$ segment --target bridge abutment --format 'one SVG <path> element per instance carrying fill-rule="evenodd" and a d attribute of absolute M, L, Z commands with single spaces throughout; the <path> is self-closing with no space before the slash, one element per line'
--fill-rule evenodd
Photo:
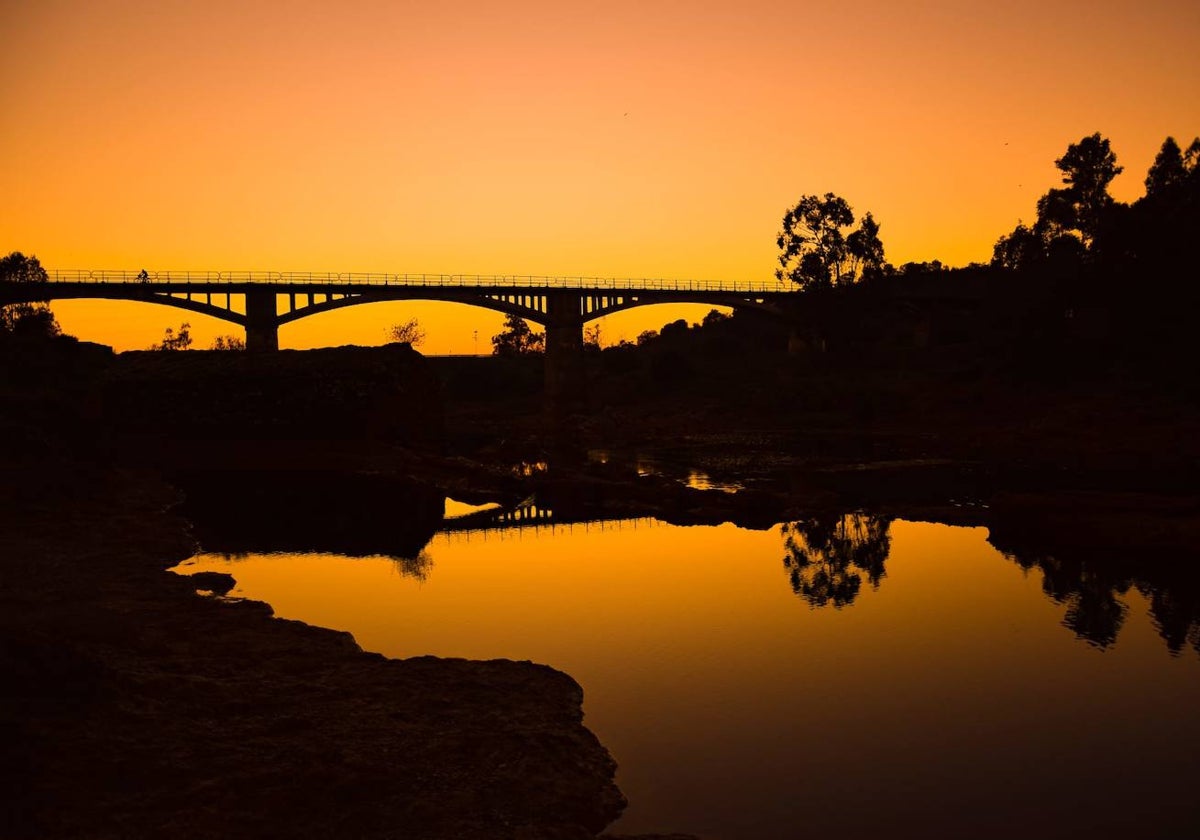
<path fill-rule="evenodd" d="M 246 347 L 248 351 L 254 352 L 275 351 L 279 349 L 278 332 L 277 296 L 274 289 L 249 291 L 246 294 Z"/>

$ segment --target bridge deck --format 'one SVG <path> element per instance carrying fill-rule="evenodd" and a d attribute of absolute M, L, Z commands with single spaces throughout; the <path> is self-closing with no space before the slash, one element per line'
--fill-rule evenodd
<path fill-rule="evenodd" d="M 796 286 L 776 281 L 747 281 L 569 276 L 439 274 L 402 274 L 358 272 L 189 271 L 165 271 L 145 272 L 118 270 L 56 269 L 48 271 L 49 283 L 66 285 L 85 284 L 144 286 L 159 290 L 193 288 L 198 286 L 219 287 L 220 291 L 232 291 L 236 287 L 278 286 L 281 292 L 307 290 L 311 288 L 358 290 L 369 288 L 448 288 L 497 291 L 518 290 L 627 291 L 711 292 L 741 294 L 781 294 L 794 292 Z"/>

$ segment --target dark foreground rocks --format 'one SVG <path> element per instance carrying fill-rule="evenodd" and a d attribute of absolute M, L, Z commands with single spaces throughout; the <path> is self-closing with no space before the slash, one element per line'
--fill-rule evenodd
<path fill-rule="evenodd" d="M 147 475 L 109 471 L 37 473 L 22 470 L 3 475 L 0 510 L 0 658 L 5 687 L 1 701 L 0 837 L 227 837 L 592 838 L 620 813 L 624 800 L 612 781 L 615 764 L 581 720 L 581 688 L 566 675 L 531 663 L 432 659 L 390 660 L 360 651 L 350 635 L 271 618 L 267 605 L 195 595 L 195 589 L 215 589 L 213 580 L 192 581 L 163 571 L 193 551 L 184 522 L 167 511 L 176 500 L 172 490 Z"/>

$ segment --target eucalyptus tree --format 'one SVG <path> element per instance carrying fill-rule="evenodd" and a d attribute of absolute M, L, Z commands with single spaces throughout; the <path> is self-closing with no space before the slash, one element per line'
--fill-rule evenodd
<path fill-rule="evenodd" d="M 795 206 L 786 211 L 776 242 L 780 252 L 776 278 L 794 282 L 804 291 L 845 285 L 881 272 L 884 264 L 884 248 L 879 236 L 879 226 L 870 213 L 865 214 L 858 228 L 852 230 L 855 220 L 853 211 L 847 201 L 831 192 L 823 196 L 803 195 Z"/>

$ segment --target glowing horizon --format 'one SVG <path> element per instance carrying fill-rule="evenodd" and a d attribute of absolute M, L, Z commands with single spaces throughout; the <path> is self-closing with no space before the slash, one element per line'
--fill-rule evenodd
<path fill-rule="evenodd" d="M 52 0 L 0 9 L 6 48 L 0 52 L 0 153 L 8 200 L 0 208 L 1 249 L 37 255 L 47 267 L 231 266 L 240 268 L 769 280 L 776 265 L 774 240 L 783 212 L 803 194 L 835 192 L 878 219 L 890 263 L 939 259 L 948 266 L 988 260 L 994 240 L 1033 215 L 1037 197 L 1059 182 L 1053 162 L 1070 143 L 1097 130 L 1110 139 L 1125 171 L 1112 185 L 1117 199 L 1134 200 L 1159 144 L 1170 134 L 1185 143 L 1199 132 L 1200 8 L 1185 2 L 1038 5 L 1027 0 L 987 10 L 967 3 L 931 2 L 902 8 L 876 0 L 844 8 L 766 0 L 738 3 L 463 3 L 450 8 L 366 0 L 338 9 L 318 3 Z M 500 320 L 471 310 L 379 304 L 320 316 L 282 329 L 283 346 L 380 342 L 386 325 L 417 316 L 429 332 L 428 352 L 471 351 L 473 332 L 493 334 Z M 134 304 L 74 302 L 54 305 L 66 331 L 123 348 L 147 346 L 180 320 L 175 312 Z M 610 341 L 706 310 L 636 310 L 604 324 Z M 197 344 L 230 329 L 194 316 Z"/>

